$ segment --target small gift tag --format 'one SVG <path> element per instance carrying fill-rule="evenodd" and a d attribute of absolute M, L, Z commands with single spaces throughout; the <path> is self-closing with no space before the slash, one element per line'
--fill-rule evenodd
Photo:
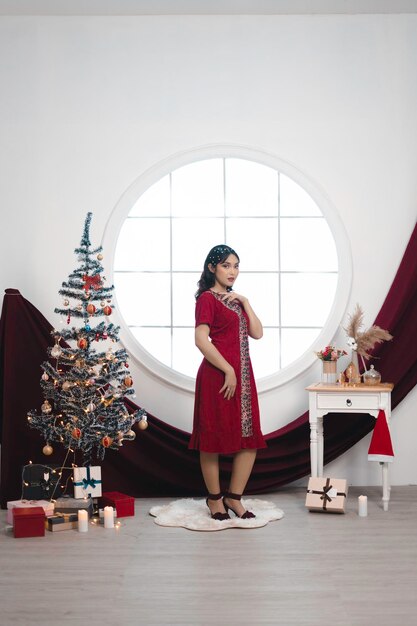
<path fill-rule="evenodd" d="M 328 492 L 327 493 L 329 497 L 333 498 L 337 496 L 338 493 L 336 488 L 332 487 L 328 490 Z"/>

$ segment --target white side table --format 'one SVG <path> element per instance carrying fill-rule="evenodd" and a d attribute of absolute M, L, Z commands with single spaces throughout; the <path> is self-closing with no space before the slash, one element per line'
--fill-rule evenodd
<path fill-rule="evenodd" d="M 323 457 L 324 453 L 323 428 L 323 419 L 324 415 L 331 412 L 344 413 L 368 413 L 377 418 L 380 409 L 385 411 L 388 424 L 391 416 L 391 392 L 394 385 L 390 383 L 382 383 L 378 385 L 371 386 L 360 384 L 354 386 L 333 384 L 316 383 L 305 388 L 309 393 L 310 452 L 311 462 L 311 477 L 323 476 Z M 382 482 L 383 492 L 382 497 L 383 509 L 387 512 L 390 495 L 388 472 L 389 463 L 385 462 L 382 465 Z"/>

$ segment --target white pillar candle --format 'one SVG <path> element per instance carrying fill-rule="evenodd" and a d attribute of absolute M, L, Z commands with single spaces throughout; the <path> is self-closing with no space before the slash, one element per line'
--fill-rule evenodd
<path fill-rule="evenodd" d="M 85 510 L 78 510 L 78 531 L 81 532 L 87 532 L 88 530 L 88 512 Z"/>
<path fill-rule="evenodd" d="M 367 515 L 367 496 L 361 495 L 358 498 L 358 515 L 361 517 L 366 517 Z"/>
<path fill-rule="evenodd" d="M 113 528 L 114 526 L 114 514 L 113 507 L 109 506 L 105 506 L 103 511 L 104 515 L 104 527 L 107 528 Z"/>

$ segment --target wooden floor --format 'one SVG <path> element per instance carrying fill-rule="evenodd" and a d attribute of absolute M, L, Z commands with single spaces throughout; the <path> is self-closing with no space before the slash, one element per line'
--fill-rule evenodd
<path fill-rule="evenodd" d="M 6 528 L 5 511 L 0 511 L 0 626 L 19 625 L 153 625 L 210 626 L 214 625 L 345 626 L 415 626 L 417 622 L 417 486 L 393 488 L 389 512 L 382 511 L 379 488 L 350 488 L 346 515 L 310 514 L 304 507 L 304 490 L 292 488 L 261 497 L 273 501 L 285 511 L 285 518 L 259 529 L 206 533 L 157 526 L 148 514 L 149 507 L 172 499 L 137 499 L 135 518 L 124 518 L 118 531 L 92 526 L 86 535 L 73 531 L 49 533 L 43 538 L 14 539 Z M 356 497 L 361 493 L 368 495 L 368 518 L 358 518 Z"/>

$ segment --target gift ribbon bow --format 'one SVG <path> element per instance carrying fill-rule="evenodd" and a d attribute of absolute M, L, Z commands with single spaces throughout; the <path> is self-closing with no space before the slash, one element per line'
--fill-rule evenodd
<path fill-rule="evenodd" d="M 82 287 L 88 292 L 91 288 L 95 290 L 99 290 L 101 286 L 101 278 L 99 274 L 97 274 L 93 276 L 83 275 L 84 286 Z"/>
<path fill-rule="evenodd" d="M 86 468 L 87 473 L 87 477 L 82 479 L 81 481 L 77 482 L 74 483 L 74 486 L 80 486 L 84 489 L 87 489 L 88 486 L 90 486 L 94 489 L 97 485 L 101 483 L 101 481 L 91 477 L 90 474 L 90 467 Z"/>
<path fill-rule="evenodd" d="M 331 502 L 332 498 L 329 496 L 329 492 L 333 487 L 330 483 L 330 478 L 327 478 L 324 486 L 322 491 L 315 490 L 311 490 L 310 493 L 316 494 L 320 494 L 320 499 L 323 500 L 323 510 L 326 510 L 327 506 L 327 502 Z M 342 492 L 337 492 L 336 495 L 338 496 L 342 496 L 346 497 L 346 493 Z"/>

